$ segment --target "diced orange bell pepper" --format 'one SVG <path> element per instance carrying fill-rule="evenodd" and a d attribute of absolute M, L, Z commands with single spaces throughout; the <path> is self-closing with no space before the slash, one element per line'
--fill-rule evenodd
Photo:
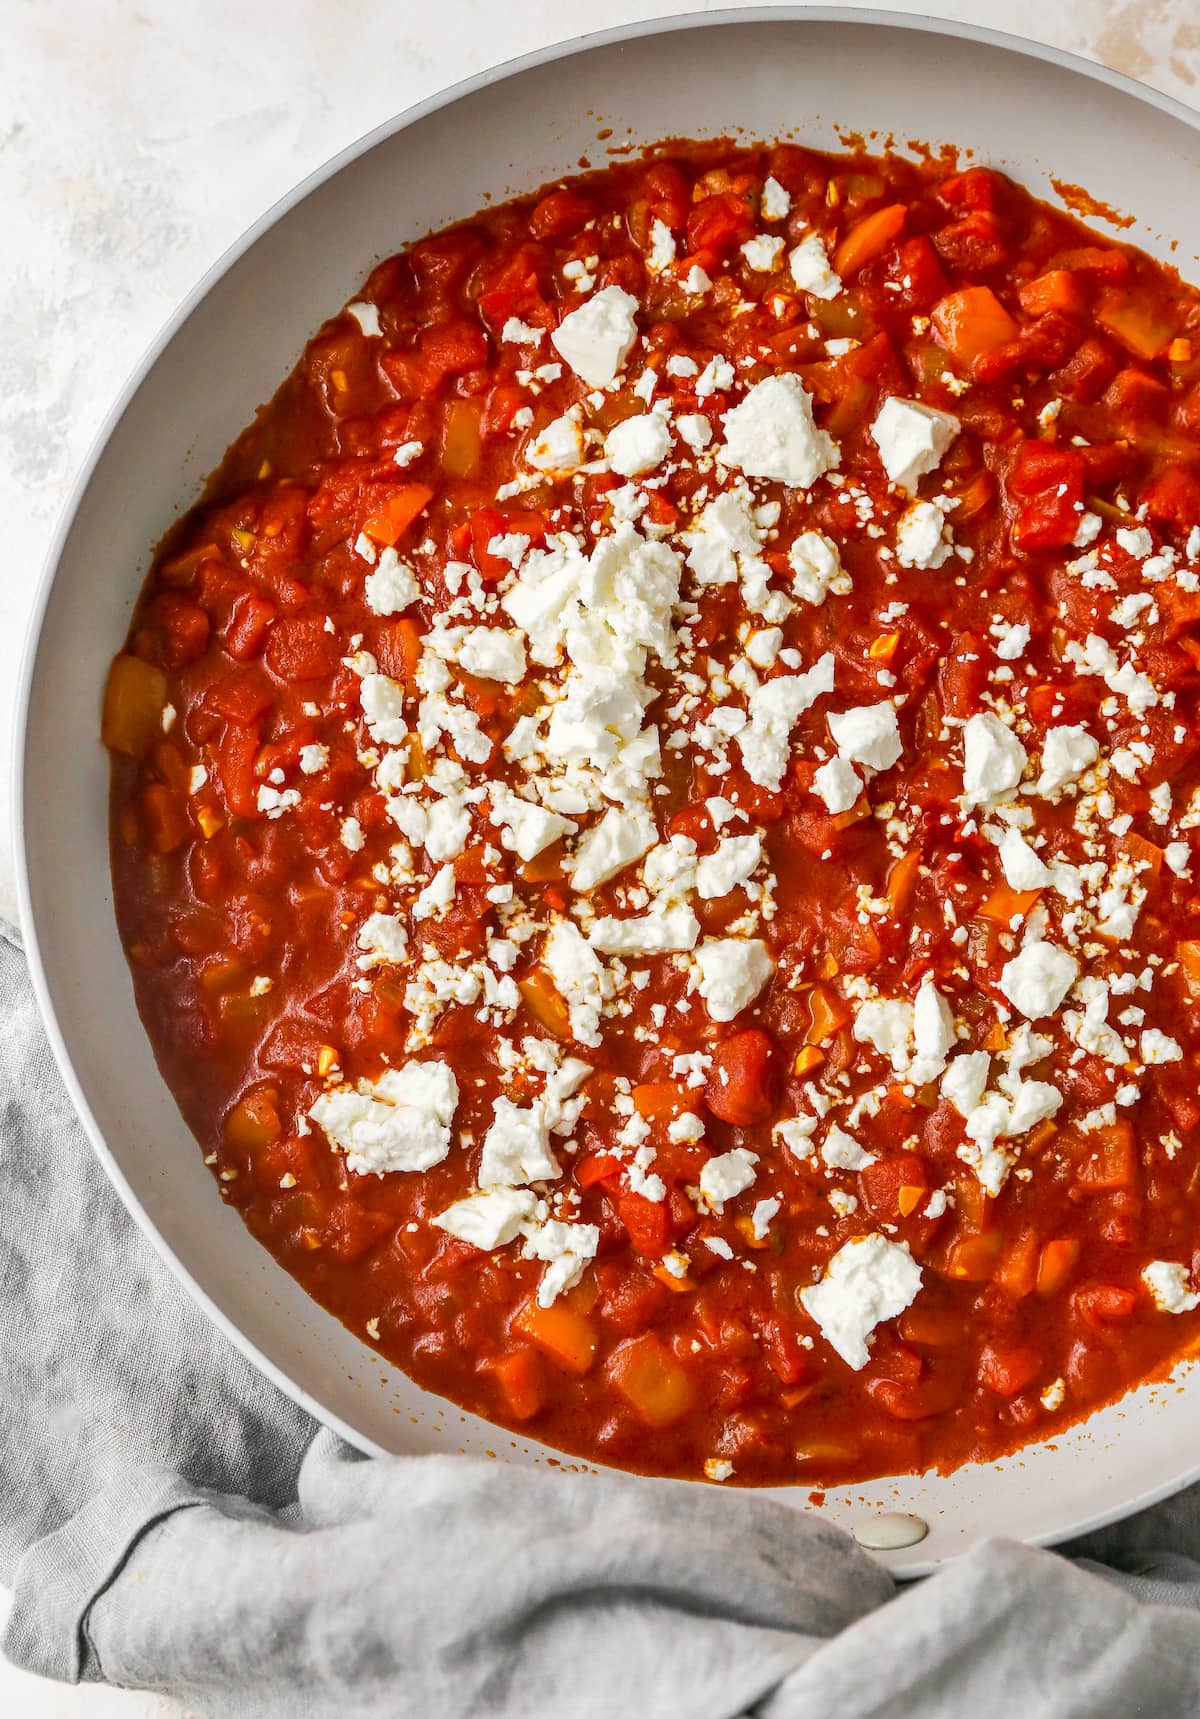
<path fill-rule="evenodd" d="M 905 913 L 913 897 L 919 877 L 920 853 L 914 850 L 905 854 L 892 866 L 887 878 L 886 893 L 892 918 L 898 918 Z"/>
<path fill-rule="evenodd" d="M 546 1308 L 530 1301 L 517 1317 L 516 1324 L 556 1361 L 569 1371 L 579 1375 L 585 1374 L 593 1364 L 598 1346 L 598 1334 L 595 1324 L 567 1302 L 560 1299 Z"/>
<path fill-rule="evenodd" d="M 694 1399 L 693 1380 L 657 1336 L 648 1332 L 623 1342 L 612 1354 L 608 1370 L 612 1382 L 646 1424 L 657 1431 L 670 1426 L 688 1412 Z"/>
<path fill-rule="evenodd" d="M 278 1109 L 278 1096 L 273 1088 L 260 1088 L 244 1096 L 227 1115 L 224 1125 L 225 1137 L 230 1146 L 250 1154 L 274 1145 L 283 1131 Z"/>
<path fill-rule="evenodd" d="M 143 791 L 141 799 L 142 814 L 151 847 L 159 854 L 169 854 L 182 843 L 188 832 L 188 822 L 182 798 L 164 783 L 150 783 Z"/>
<path fill-rule="evenodd" d="M 986 1282 L 992 1278 L 1001 1247 L 1002 1237 L 999 1229 L 961 1238 L 950 1247 L 947 1262 L 947 1276 L 969 1282 Z"/>
<path fill-rule="evenodd" d="M 1156 358 L 1168 347 L 1177 331 L 1177 326 L 1169 310 L 1138 292 L 1115 291 L 1106 295 L 1096 310 L 1096 321 L 1138 357 L 1147 360 Z"/>
<path fill-rule="evenodd" d="M 806 1043 L 817 1045 L 827 1042 L 849 1019 L 849 1012 L 844 1004 L 823 986 L 816 984 L 809 993 L 809 1003 L 811 1015 L 811 1023 L 806 1036 Z"/>
<path fill-rule="evenodd" d="M 837 245 L 833 260 L 834 271 L 844 280 L 849 279 L 870 261 L 881 253 L 897 238 L 904 227 L 907 215 L 907 205 L 893 204 L 872 212 L 855 223 Z"/>
<path fill-rule="evenodd" d="M 363 528 L 367 536 L 381 546 L 394 546 L 424 510 L 432 498 L 433 491 L 423 484 L 409 484 L 392 489 L 366 520 Z"/>
<path fill-rule="evenodd" d="M 521 1421 L 529 1419 L 539 1411 L 544 1401 L 543 1382 L 537 1356 L 529 1347 L 522 1347 L 496 1359 L 491 1365 L 491 1370 L 504 1396 L 508 1411 L 514 1419 Z"/>
<path fill-rule="evenodd" d="M 102 723 L 102 740 L 107 747 L 135 758 L 142 757 L 162 732 L 162 717 L 167 698 L 167 680 L 162 670 L 138 657 L 124 653 L 115 659 L 110 670 L 106 690 Z"/>
<path fill-rule="evenodd" d="M 1038 899 L 1040 890 L 1016 891 L 1005 882 L 996 885 L 977 909 L 981 916 L 994 923 L 1008 926 L 1014 917 L 1027 915 Z"/>
<path fill-rule="evenodd" d="M 969 364 L 979 357 L 1015 340 L 1018 333 L 1017 324 L 990 288 L 980 286 L 966 288 L 948 295 L 938 302 L 930 315 L 934 336 L 943 349 L 964 364 Z"/>
<path fill-rule="evenodd" d="M 1065 1284 L 1074 1269 L 1080 1254 L 1081 1246 L 1077 1238 L 1053 1238 L 1043 1245 L 1039 1259 L 1036 1282 L 1036 1293 L 1042 1297 L 1049 1297 L 1057 1293 Z"/>
<path fill-rule="evenodd" d="M 1080 277 L 1069 270 L 1053 269 L 1021 285 L 1017 295 L 1022 309 L 1032 318 L 1054 311 L 1069 315 L 1081 315 L 1087 310 L 1087 299 Z"/>

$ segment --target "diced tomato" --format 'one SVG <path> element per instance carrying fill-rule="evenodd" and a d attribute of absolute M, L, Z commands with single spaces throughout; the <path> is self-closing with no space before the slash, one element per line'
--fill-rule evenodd
<path fill-rule="evenodd" d="M 286 681 L 312 681 L 324 679 L 331 675 L 339 664 L 342 652 L 336 633 L 326 629 L 323 616 L 309 615 L 282 618 L 272 628 L 262 659 L 272 673 Z"/>
<path fill-rule="evenodd" d="M 1071 1298 L 1073 1308 L 1089 1326 L 1103 1330 L 1112 1322 L 1124 1320 L 1136 1310 L 1137 1296 L 1135 1292 L 1123 1286 L 1111 1283 L 1095 1282 L 1082 1286 L 1074 1291 Z"/>
<path fill-rule="evenodd" d="M 725 1039 L 714 1052 L 705 1095 L 709 1110 L 720 1119 L 736 1126 L 747 1126 L 764 1121 L 773 1112 L 775 1105 L 773 1077 L 774 1045 L 770 1035 L 759 1029 L 746 1029 Z"/>
<path fill-rule="evenodd" d="M 1200 472 L 1185 465 L 1170 465 L 1158 472 L 1147 487 L 1142 497 L 1148 517 L 1172 525 L 1184 532 L 1200 524 Z"/>
<path fill-rule="evenodd" d="M 695 204 L 687 218 L 687 246 L 690 253 L 703 251 L 724 252 L 752 237 L 755 229 L 754 217 L 746 199 L 730 193 L 717 193 Z"/>
<path fill-rule="evenodd" d="M 1091 337 L 1082 342 L 1071 357 L 1049 378 L 1058 395 L 1082 402 L 1089 402 L 1099 397 L 1118 369 L 1118 361 L 1108 343 L 1101 338 Z"/>
<path fill-rule="evenodd" d="M 559 239 L 576 232 L 592 218 L 596 211 L 595 204 L 588 198 L 564 187 L 548 194 L 537 203 L 529 218 L 530 233 L 538 240 Z"/>
<path fill-rule="evenodd" d="M 929 1176 L 924 1160 L 912 1153 L 900 1153 L 876 1161 L 859 1172 L 860 1185 L 864 1201 L 873 1216 L 880 1222 L 895 1223 L 911 1216 L 924 1201 L 929 1191 Z"/>
<path fill-rule="evenodd" d="M 1006 261 L 1007 254 L 1003 230 L 996 215 L 985 209 L 976 209 L 939 230 L 933 237 L 933 244 L 941 259 L 957 270 L 970 274 L 983 273 L 997 268 Z"/>
<path fill-rule="evenodd" d="M 777 1316 L 762 1321 L 761 1334 L 764 1351 L 769 1364 L 784 1385 L 795 1385 L 812 1376 L 814 1367 L 809 1355 L 800 1345 L 799 1334 L 792 1325 Z"/>
<path fill-rule="evenodd" d="M 663 1200 L 650 1200 L 638 1192 L 626 1191 L 618 1196 L 617 1205 L 621 1220 L 629 1234 L 632 1245 L 638 1253 L 659 1259 L 669 1246 L 671 1233 L 670 1214 Z"/>
<path fill-rule="evenodd" d="M 160 594 L 153 603 L 150 613 L 153 624 L 161 630 L 162 659 L 168 669 L 178 669 L 202 656 L 208 642 L 210 627 L 209 615 L 200 606 L 177 592 L 168 590 Z"/>
<path fill-rule="evenodd" d="M 240 817 L 253 817 L 258 815 L 257 801 L 258 781 L 254 773 L 254 764 L 260 743 L 257 728 L 232 727 L 219 745 L 217 757 L 217 768 L 225 802 L 231 812 Z"/>
<path fill-rule="evenodd" d="M 1013 1397 L 1035 1379 L 1044 1365 L 1041 1351 L 1027 1345 L 995 1343 L 985 1345 L 980 1355 L 979 1374 L 981 1383 L 988 1389 L 1003 1397 Z"/>
<path fill-rule="evenodd" d="M 1001 212 L 1009 200 L 1011 192 L 1010 182 L 996 170 L 983 167 L 973 167 L 948 177 L 938 188 L 939 199 L 950 207 L 971 210 L 983 210 L 993 213 Z"/>
<path fill-rule="evenodd" d="M 1006 489 L 1013 515 L 1011 528 L 1014 542 L 1023 549 L 1070 546 L 1077 532 L 1082 506 L 1085 465 L 1079 450 L 1063 448 L 1038 441 L 1023 441 L 1007 477 Z"/>
<path fill-rule="evenodd" d="M 273 603 L 257 591 L 248 591 L 235 600 L 222 635 L 225 650 L 238 661 L 246 661 L 260 655 L 277 611 Z"/>
<path fill-rule="evenodd" d="M 888 265 L 887 280 L 898 289 L 895 295 L 897 304 L 908 310 L 924 309 L 945 296 L 948 286 L 946 275 L 929 239 L 921 234 L 898 243 Z"/>
<path fill-rule="evenodd" d="M 523 536 L 533 543 L 541 542 L 549 525 L 544 515 L 534 510 L 513 509 L 506 511 L 494 508 L 481 508 L 473 511 L 470 522 L 472 554 L 477 569 L 485 582 L 494 583 L 509 575 L 513 569 L 513 560 L 491 552 L 489 546 L 495 539 L 510 536 Z"/>

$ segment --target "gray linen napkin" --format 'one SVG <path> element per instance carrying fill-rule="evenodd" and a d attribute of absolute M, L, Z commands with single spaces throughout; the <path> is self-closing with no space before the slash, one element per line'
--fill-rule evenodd
<path fill-rule="evenodd" d="M 1200 1710 L 1200 1498 L 1194 1491 L 1093 1538 L 1076 1561 L 1002 1542 L 987 1543 L 928 1581 L 901 1590 L 836 1528 L 743 1491 L 499 1467 L 457 1458 L 365 1460 L 317 1426 L 257 1374 L 186 1299 L 122 1208 L 84 1139 L 51 1060 L 13 933 L 0 943 L 0 1573 L 17 1590 L 4 1648 L 19 1665 L 62 1680 L 95 1679 L 176 1695 L 211 1719 L 352 1719 L 402 1715 L 459 1719 L 735 1719 L 739 1716 L 940 1719 L 1020 1713 L 1023 1719 L 1174 1719 Z"/>

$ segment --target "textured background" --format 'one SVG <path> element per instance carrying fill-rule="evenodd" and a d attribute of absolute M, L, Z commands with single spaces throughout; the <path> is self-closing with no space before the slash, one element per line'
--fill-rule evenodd
<path fill-rule="evenodd" d="M 0 913 L 13 911 L 10 796 L 11 698 L 30 608 L 54 522 L 110 401 L 157 328 L 196 279 L 264 208 L 336 150 L 404 107 L 464 75 L 559 39 L 635 19 L 710 8 L 695 0 L 440 0 L 435 8 L 402 0 L 158 0 L 0 0 L 0 230 L 4 235 L 0 290 L 0 514 L 8 547 L 0 564 Z M 941 13 L 1034 37 L 1095 58 L 1200 105 L 1200 13 L 1191 0 L 943 0 Z M 0 1712 L 26 1719 L 141 1719 L 178 1713 L 171 1704 L 99 1690 L 61 1690 L 0 1665 Z M 898 11 L 922 12 L 924 4 L 892 0 Z"/>

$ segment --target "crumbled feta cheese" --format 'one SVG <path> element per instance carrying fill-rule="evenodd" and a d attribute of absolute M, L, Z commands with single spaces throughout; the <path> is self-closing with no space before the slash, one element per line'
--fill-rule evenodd
<path fill-rule="evenodd" d="M 635 415 L 620 422 L 609 431 L 604 444 L 605 454 L 613 470 L 623 476 L 630 477 L 644 473 L 659 465 L 670 451 L 671 441 L 670 430 L 664 418 L 655 411 Z"/>
<path fill-rule="evenodd" d="M 1140 1049 L 1142 1061 L 1148 1065 L 1163 1064 L 1182 1060 L 1183 1050 L 1177 1041 L 1156 1028 L 1149 1028 L 1142 1032 L 1140 1039 Z"/>
<path fill-rule="evenodd" d="M 585 452 L 580 409 L 573 406 L 565 413 L 545 425 L 525 448 L 524 455 L 526 462 L 537 470 L 549 472 L 573 472 L 584 462 Z"/>
<path fill-rule="evenodd" d="M 787 767 L 792 729 L 799 718 L 820 697 L 834 690 L 834 656 L 827 651 L 809 670 L 797 675 L 780 675 L 756 688 L 748 699 L 749 723 L 736 735 L 748 776 L 759 786 L 778 792 Z"/>
<path fill-rule="evenodd" d="M 1006 881 L 1013 890 L 1020 892 L 1042 889 L 1051 883 L 1053 874 L 1017 828 L 1010 827 L 1005 830 L 999 846 L 999 854 Z"/>
<path fill-rule="evenodd" d="M 638 300 L 615 284 L 601 290 L 565 317 L 551 336 L 552 344 L 566 362 L 591 388 L 606 388 L 616 379 L 637 337 L 635 316 Z"/>
<path fill-rule="evenodd" d="M 732 1020 L 757 997 L 772 975 L 775 963 L 765 943 L 757 939 L 726 937 L 704 939 L 696 950 L 695 959 L 698 976 L 695 982 L 711 1019 L 722 1022 Z"/>
<path fill-rule="evenodd" d="M 346 305 L 346 313 L 355 319 L 364 337 L 381 337 L 382 331 L 377 306 L 369 301 L 356 301 Z"/>
<path fill-rule="evenodd" d="M 784 243 L 782 238 L 773 236 L 759 235 L 743 243 L 740 250 L 749 267 L 756 272 L 771 272 L 776 268 Z"/>
<path fill-rule="evenodd" d="M 831 300 L 842 291 L 842 280 L 832 268 L 824 242 L 819 234 L 811 232 L 804 236 L 789 254 L 789 267 L 794 284 L 801 290 L 820 300 Z"/>
<path fill-rule="evenodd" d="M 606 882 L 648 851 L 657 839 L 657 830 L 653 817 L 641 807 L 628 811 L 612 806 L 596 825 L 581 837 L 576 847 L 571 874 L 572 888 L 579 892 L 587 892 Z"/>
<path fill-rule="evenodd" d="M 830 1261 L 820 1282 L 800 1292 L 800 1301 L 820 1329 L 827 1342 L 853 1370 L 861 1370 L 870 1360 L 870 1340 L 878 1324 L 896 1317 L 912 1304 L 922 1285 L 922 1272 L 904 1244 L 896 1244 L 875 1233 L 848 1240 Z"/>
<path fill-rule="evenodd" d="M 840 595 L 850 591 L 851 583 L 842 566 L 837 545 L 820 531 L 808 530 L 799 534 L 788 553 L 792 575 L 792 590 L 802 600 L 819 607 L 830 591 Z"/>
<path fill-rule="evenodd" d="M 859 763 L 878 771 L 886 770 L 896 763 L 903 753 L 895 706 L 886 701 L 872 706 L 864 706 L 828 715 L 829 729 L 840 756 L 853 763 Z"/>
<path fill-rule="evenodd" d="M 862 791 L 862 782 L 851 763 L 839 754 L 819 767 L 814 773 L 813 788 L 824 802 L 829 813 L 834 816 L 841 814 L 855 805 Z"/>
<path fill-rule="evenodd" d="M 543 951 L 543 962 L 555 988 L 568 1010 L 572 1034 L 580 1043 L 594 1046 L 600 1044 L 599 1022 L 603 1003 L 611 991 L 611 984 L 597 955 L 575 925 L 567 920 L 557 920 L 550 930 Z"/>
<path fill-rule="evenodd" d="M 559 1295 L 579 1282 L 586 1264 L 595 1256 L 599 1243 L 599 1231 L 597 1226 L 550 1220 L 535 1229 L 527 1230 L 524 1248 L 525 1257 L 547 1262 L 547 1268 L 539 1284 L 536 1297 L 539 1305 L 545 1307 L 552 1305 Z"/>
<path fill-rule="evenodd" d="M 756 1177 L 757 1155 L 744 1148 L 735 1148 L 727 1153 L 710 1158 L 701 1169 L 699 1184 L 701 1194 L 711 1209 L 721 1210 L 725 1203 L 752 1185 Z"/>
<path fill-rule="evenodd" d="M 1190 1312 L 1200 1306 L 1200 1295 L 1191 1289 L 1188 1270 L 1183 1264 L 1157 1260 L 1149 1263 L 1142 1272 L 1142 1279 L 1160 1311 L 1176 1314 Z"/>
<path fill-rule="evenodd" d="M 401 613 L 420 598 L 421 590 L 411 567 L 401 560 L 394 548 L 385 547 L 380 550 L 375 568 L 366 578 L 364 588 L 366 606 L 375 614 L 385 616 Z"/>
<path fill-rule="evenodd" d="M 991 711 L 974 715 L 964 725 L 963 801 L 967 807 L 991 805 L 1007 796 L 1018 786 L 1027 763 L 1027 753 L 1016 735 Z"/>
<path fill-rule="evenodd" d="M 897 527 L 896 556 L 901 565 L 914 569 L 935 570 L 943 566 L 953 552 L 953 541 L 948 537 L 945 513 L 936 501 L 916 501 L 907 508 Z"/>
<path fill-rule="evenodd" d="M 675 239 L 671 231 L 661 219 L 655 218 L 650 229 L 651 248 L 647 258 L 647 265 L 651 273 L 661 273 L 675 260 L 677 248 Z"/>
<path fill-rule="evenodd" d="M 712 429 L 708 418 L 701 414 L 683 414 L 675 418 L 675 429 L 686 444 L 695 452 L 702 452 L 712 441 Z"/>
<path fill-rule="evenodd" d="M 480 1188 L 513 1187 L 529 1183 L 557 1179 L 561 1174 L 561 1168 L 551 1148 L 547 1110 L 540 1102 L 522 1109 L 501 1095 L 495 1101 L 492 1121 L 485 1136 L 478 1176 Z"/>
<path fill-rule="evenodd" d="M 449 1152 L 452 1119 L 458 1102 L 458 1081 L 448 1065 L 439 1061 L 410 1061 L 401 1067 L 385 1069 L 378 1079 L 335 1088 L 317 1098 L 307 1114 L 322 1127 L 332 1146 L 345 1153 L 348 1170 L 359 1175 L 422 1171 L 442 1162 Z"/>
<path fill-rule="evenodd" d="M 656 909 L 644 915 L 630 918 L 602 917 L 595 920 L 588 934 L 590 945 L 601 953 L 644 955 L 691 951 L 700 933 L 699 923 L 689 907 Z"/>
<path fill-rule="evenodd" d="M 1073 782 L 1099 758 L 1099 744 L 1082 725 L 1064 725 L 1047 729 L 1042 756 L 1042 767 L 1036 786 L 1037 793 L 1044 797 L 1051 796 Z"/>
<path fill-rule="evenodd" d="M 537 1202 L 535 1195 L 527 1188 L 497 1187 L 467 1197 L 455 1203 L 431 1220 L 434 1225 L 475 1247 L 489 1251 L 512 1242 L 533 1217 Z"/>
<path fill-rule="evenodd" d="M 879 449 L 886 473 L 892 483 L 907 491 L 915 491 L 921 477 L 936 469 L 960 431 L 960 421 L 951 415 L 914 401 L 891 397 L 884 404 L 871 426 L 871 434 Z"/>
<path fill-rule="evenodd" d="M 999 988 L 1011 1004 L 1030 1020 L 1038 1020 L 1054 1014 L 1077 979 L 1079 968 L 1078 961 L 1066 951 L 1044 941 L 1037 940 L 1026 943 L 1019 954 L 1005 964 L 999 980 Z"/>
<path fill-rule="evenodd" d="M 725 442 L 719 454 L 724 464 L 751 477 L 774 479 L 794 488 L 808 489 L 820 475 L 838 465 L 840 456 L 835 441 L 814 423 L 811 397 L 794 374 L 768 376 L 754 385 L 741 402 L 723 415 Z"/>
<path fill-rule="evenodd" d="M 761 198 L 761 213 L 764 220 L 775 221 L 784 219 L 791 209 L 791 197 L 787 190 L 773 176 L 769 176 L 764 183 Z"/>
<path fill-rule="evenodd" d="M 825 1140 L 820 1149 L 820 1157 L 828 1168 L 858 1171 L 876 1162 L 876 1156 L 864 1149 L 858 1140 L 835 1124 L 829 1127 Z"/>
<path fill-rule="evenodd" d="M 516 853 L 521 862 L 528 862 L 561 837 L 574 833 L 579 826 L 572 820 L 527 800 L 499 783 L 494 783 L 489 794 L 491 805 L 490 822 L 501 831 L 502 846 Z"/>
<path fill-rule="evenodd" d="M 696 868 L 696 891 L 703 900 L 720 899 L 751 877 L 762 857 L 762 841 L 758 834 L 721 838 L 715 852 L 701 859 Z"/>

